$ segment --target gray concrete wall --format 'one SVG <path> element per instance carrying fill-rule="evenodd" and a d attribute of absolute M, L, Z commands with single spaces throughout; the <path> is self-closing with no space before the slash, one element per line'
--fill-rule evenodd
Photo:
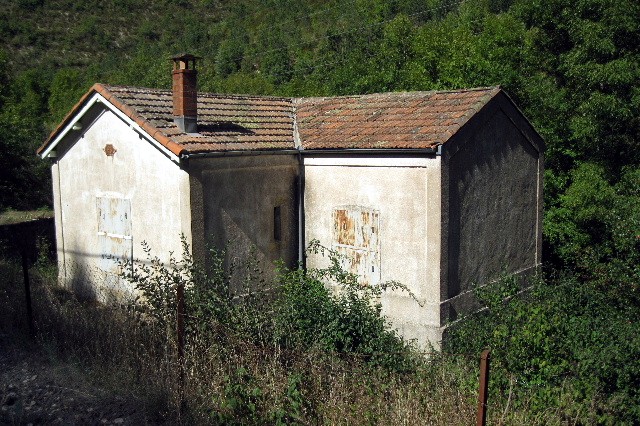
<path fill-rule="evenodd" d="M 437 346 L 441 338 L 439 305 L 440 307 L 440 158 L 408 157 L 397 156 L 383 157 L 351 156 L 347 158 L 320 156 L 314 157 L 305 154 L 305 187 L 304 198 L 306 243 L 316 238 L 324 246 L 338 251 L 350 257 L 343 267 L 366 274 L 363 285 L 377 285 L 381 282 L 395 280 L 405 284 L 415 295 L 417 300 L 412 299 L 407 293 L 398 291 L 386 293 L 381 300 L 384 314 L 391 319 L 393 326 L 409 339 L 416 339 L 421 346 L 429 342 Z M 307 268 L 321 268 L 328 266 L 328 259 L 312 253 L 307 259 Z"/>
<path fill-rule="evenodd" d="M 146 240 L 155 255 L 167 262 L 170 250 L 179 256 L 182 252 L 180 240 L 181 233 L 191 242 L 190 192 L 188 175 L 147 141 L 143 139 L 122 120 L 109 111 L 91 111 L 98 118 L 80 132 L 72 132 L 58 145 L 58 160 L 53 164 L 54 202 L 59 264 L 62 283 L 86 297 L 107 301 L 110 297 L 119 297 L 131 294 L 132 288 L 117 278 L 118 271 L 117 260 L 108 256 L 144 257 L 140 243 Z M 111 157 L 105 153 L 105 147 L 110 143 L 116 151 Z"/>
<path fill-rule="evenodd" d="M 234 284 L 238 285 L 247 263 L 254 262 L 270 279 L 273 275 L 275 261 L 282 260 L 289 266 L 296 266 L 298 254 L 298 225 L 296 204 L 298 161 L 296 155 L 262 155 L 230 156 L 189 160 L 188 170 L 191 176 L 194 201 L 192 209 L 194 236 L 194 250 L 202 261 L 206 247 L 228 248 L 226 265 L 237 264 L 242 266 L 237 272 Z"/>
<path fill-rule="evenodd" d="M 540 147 L 516 126 L 511 118 L 516 108 L 510 111 L 507 104 L 496 103 L 477 116 L 464 136 L 453 142 L 447 143 L 444 147 L 443 179 L 447 185 L 443 187 L 444 201 L 445 249 L 443 283 L 443 322 L 457 319 L 461 314 L 470 312 L 479 307 L 472 296 L 472 287 L 490 282 L 505 274 L 519 274 L 531 272 L 540 264 L 540 226 L 542 202 L 542 156 L 539 151 Z"/>

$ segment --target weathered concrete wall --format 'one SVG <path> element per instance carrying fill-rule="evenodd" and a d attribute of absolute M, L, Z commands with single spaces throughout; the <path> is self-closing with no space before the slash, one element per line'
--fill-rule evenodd
<path fill-rule="evenodd" d="M 304 198 L 306 243 L 316 238 L 324 246 L 346 254 L 357 261 L 343 265 L 355 272 L 364 273 L 366 284 L 375 285 L 380 282 L 395 280 L 404 284 L 415 294 L 417 301 L 408 296 L 406 292 L 389 292 L 382 297 L 383 313 L 391 319 L 394 326 L 406 337 L 424 345 L 428 342 L 437 345 L 441 338 L 439 305 L 440 307 L 440 157 L 406 157 L 308 157 L 304 158 L 305 170 L 305 187 Z M 313 268 L 328 266 L 328 259 L 309 254 L 307 266 Z"/>
<path fill-rule="evenodd" d="M 206 246 L 218 248 L 228 247 L 227 265 L 236 264 L 243 265 L 237 271 L 235 284 L 238 284 L 248 262 L 255 262 L 270 278 L 273 274 L 275 261 L 282 260 L 289 266 L 295 266 L 298 255 L 298 225 L 296 203 L 298 161 L 295 155 L 263 155 L 249 156 L 245 155 L 198 159 L 191 159 L 188 168 L 192 181 L 192 190 L 195 198 L 199 193 L 203 203 L 192 204 L 194 218 L 202 217 L 202 226 L 194 220 L 194 235 L 197 227 L 201 227 L 204 238 L 197 237 L 194 241 L 196 252 L 202 254 Z"/>
<path fill-rule="evenodd" d="M 171 250 L 178 256 L 182 253 L 180 238 L 182 233 L 191 242 L 190 192 L 188 175 L 110 111 L 104 110 L 101 115 L 94 111 L 97 118 L 81 132 L 73 132 L 58 146 L 58 160 L 53 164 L 54 203 L 57 234 L 58 256 L 62 281 L 73 290 L 87 297 L 105 300 L 111 297 L 129 294 L 133 289 L 117 278 L 118 269 L 117 260 L 108 256 L 144 258 L 140 243 L 146 240 L 155 255 L 165 262 Z M 112 155 L 107 155 L 107 144 L 115 150 Z"/>
<path fill-rule="evenodd" d="M 478 121 L 467 138 L 444 145 L 445 190 L 446 244 L 445 266 L 448 277 L 443 288 L 443 321 L 453 320 L 463 313 L 468 313 L 478 308 L 472 295 L 472 286 L 485 284 L 505 274 L 522 273 L 533 270 L 540 264 L 540 228 L 542 171 L 541 156 L 536 145 L 532 143 L 510 119 L 503 109 L 494 107 L 478 117 Z"/>

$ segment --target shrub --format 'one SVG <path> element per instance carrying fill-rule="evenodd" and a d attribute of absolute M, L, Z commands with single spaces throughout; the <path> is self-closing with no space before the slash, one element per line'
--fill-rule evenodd
<path fill-rule="evenodd" d="M 633 424 L 640 414 L 640 395 L 637 391 L 640 381 L 640 368 L 636 360 L 640 358 L 640 340 L 634 320 L 640 313 L 640 307 L 620 292 L 616 297 L 610 292 L 602 291 L 597 281 L 580 281 L 573 276 L 565 276 L 537 281 L 527 294 L 516 296 L 510 278 L 478 290 L 478 297 L 487 305 L 487 309 L 467 320 L 457 323 L 450 329 L 445 342 L 445 350 L 471 353 L 486 347 L 492 349 L 492 384 L 494 393 L 503 393 L 514 385 L 519 392 L 528 396 L 527 403 L 536 416 L 552 407 L 560 407 L 564 414 L 585 423 L 614 424 Z M 571 395 L 571 400 L 562 399 L 567 389 Z M 627 305 L 621 308 L 621 296 Z"/>
<path fill-rule="evenodd" d="M 182 254 L 180 259 L 170 252 L 168 264 L 163 263 L 158 256 L 152 255 L 151 249 L 146 242 L 141 243 L 147 259 L 142 262 L 128 262 L 122 266 L 122 277 L 133 284 L 138 293 L 133 309 L 168 330 L 172 330 L 176 322 L 177 302 L 177 286 L 184 286 L 184 293 L 187 334 L 200 334 L 215 333 L 221 327 L 228 331 L 259 341 L 265 340 L 261 329 L 269 322 L 262 297 L 269 297 L 267 293 L 259 292 L 256 282 L 264 289 L 264 281 L 251 275 L 255 270 L 255 265 L 246 265 L 245 276 L 238 280 L 239 286 L 232 288 L 233 274 L 239 274 L 239 265 L 224 266 L 225 250 L 210 249 L 209 265 L 206 269 L 194 261 L 187 240 L 182 236 Z"/>
<path fill-rule="evenodd" d="M 389 323 L 381 313 L 381 305 L 375 301 L 385 287 L 362 287 L 357 282 L 357 277 L 342 270 L 336 254 L 327 250 L 332 266 L 326 269 L 296 270 L 280 269 L 278 276 L 280 283 L 279 292 L 275 302 L 275 338 L 278 343 L 286 347 L 298 347 L 306 349 L 317 346 L 326 351 L 357 354 L 374 365 L 382 365 L 396 369 L 403 369 L 411 366 L 411 355 L 410 346 L 391 328 Z M 333 293 L 325 286 L 328 281 L 338 283 L 338 291 Z M 394 283 L 393 288 L 401 287 Z"/>
<path fill-rule="evenodd" d="M 320 251 L 329 257 L 331 267 L 324 269 L 311 269 L 289 268 L 279 264 L 275 283 L 266 282 L 257 264 L 224 264 L 225 250 L 210 250 L 207 270 L 195 262 L 183 237 L 183 252 L 180 261 L 171 253 L 168 264 L 163 264 L 157 256 L 152 256 L 150 247 L 142 243 L 148 261 L 124 265 L 122 277 L 134 284 L 140 295 L 136 309 L 146 318 L 151 319 L 170 332 L 176 320 L 176 290 L 178 286 L 184 286 L 188 334 L 208 338 L 218 338 L 219 328 L 259 345 L 275 345 L 285 349 L 308 349 L 314 347 L 340 354 L 355 354 L 373 364 L 396 368 L 408 368 L 411 364 L 410 347 L 391 327 L 381 313 L 381 305 L 375 301 L 386 289 L 405 289 L 400 283 L 390 282 L 375 287 L 359 285 L 356 276 L 343 270 L 338 255 L 314 242 L 310 246 L 310 250 Z M 326 288 L 330 281 L 340 290 L 334 293 Z"/>

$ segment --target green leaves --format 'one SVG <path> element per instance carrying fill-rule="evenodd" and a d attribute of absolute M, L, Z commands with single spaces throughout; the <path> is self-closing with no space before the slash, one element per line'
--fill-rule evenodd
<path fill-rule="evenodd" d="M 149 320 L 170 335 L 175 327 L 176 317 L 176 290 L 178 286 L 184 286 L 188 337 L 200 339 L 219 339 L 221 330 L 230 337 L 239 337 L 259 345 L 275 345 L 290 350 L 318 348 L 330 353 L 357 354 L 373 364 L 395 369 L 408 368 L 411 364 L 409 347 L 383 317 L 377 297 L 387 289 L 406 290 L 400 283 L 390 282 L 374 287 L 362 287 L 356 276 L 343 270 L 338 255 L 314 242 L 310 249 L 325 252 L 329 258 L 331 266 L 326 269 L 311 269 L 307 271 L 278 267 L 275 283 L 266 282 L 259 264 L 225 264 L 225 250 L 211 250 L 206 269 L 194 262 L 187 244 L 183 237 L 183 253 L 179 257 L 170 252 L 167 264 L 151 253 L 151 248 L 143 242 L 143 250 L 147 259 L 123 265 L 122 277 L 132 283 L 139 293 L 135 310 L 140 313 L 140 321 Z M 334 286 L 334 291 L 329 290 L 328 285 Z"/>
<path fill-rule="evenodd" d="M 567 106 L 563 108 L 566 116 L 547 116 L 547 120 L 568 122 L 569 126 L 557 140 L 550 140 L 552 167 L 559 171 L 553 155 L 557 144 L 569 147 L 578 161 L 596 162 L 605 167 L 607 175 L 617 179 L 622 166 L 626 164 L 639 164 L 640 158 L 634 141 L 637 135 L 633 121 L 640 111 L 631 94 L 640 85 L 638 37 L 637 29 L 640 25 L 640 9 L 637 3 L 628 1 L 614 2 L 584 0 L 569 3 L 559 0 L 548 2 L 518 2 L 512 11 L 537 32 L 537 43 L 531 53 L 536 57 L 547 57 L 550 53 L 554 61 L 541 63 L 543 70 L 552 75 L 564 90 L 564 96 L 557 101 Z"/>
<path fill-rule="evenodd" d="M 544 223 L 544 233 L 549 243 L 553 255 L 557 256 L 564 267 L 577 272 L 586 278 L 606 283 L 609 290 L 626 286 L 630 289 L 637 289 L 640 278 L 638 265 L 640 261 L 640 205 L 638 201 L 638 193 L 640 186 L 640 168 L 627 168 L 623 170 L 621 180 L 616 184 L 609 183 L 605 178 L 606 173 L 603 167 L 588 162 L 579 166 L 570 176 L 570 183 L 555 205 L 548 207 Z"/>
<path fill-rule="evenodd" d="M 60 122 L 71 109 L 81 96 L 87 91 L 91 84 L 85 81 L 83 75 L 78 69 L 70 68 L 64 68 L 57 71 L 54 76 L 49 89 L 48 106 L 55 123 Z"/>
<path fill-rule="evenodd" d="M 169 88 L 168 56 L 187 49 L 204 57 L 200 70 L 200 88 L 210 91 L 301 96 L 320 96 L 406 90 L 426 90 L 497 85 L 504 86 L 547 141 L 546 166 L 554 175 L 565 176 L 580 163 L 591 162 L 603 166 L 607 180 L 617 181 L 625 165 L 640 165 L 640 4 L 636 1 L 581 0 L 577 1 L 479 0 L 459 2 L 432 0 L 425 3 L 413 0 L 354 2 L 257 2 L 249 0 L 227 4 L 200 0 L 144 3 L 139 1 L 93 2 L 88 6 L 58 0 L 44 3 L 28 0 L 32 13 L 12 16 L 18 8 L 2 9 L 0 34 L 12 63 L 6 70 L 0 95 L 4 103 L 23 104 L 32 100 L 3 96 L 8 91 L 22 91 L 25 82 L 17 78 L 30 68 L 38 76 L 40 89 L 31 127 L 52 126 L 96 79 L 106 83 Z M 546 198 L 551 205 L 561 190 Z M 73 23 L 74 31 L 59 32 Z M 47 131 L 33 140 L 41 141 Z"/>
<path fill-rule="evenodd" d="M 50 174 L 47 164 L 39 160 L 35 155 L 36 149 L 43 140 L 46 133 L 44 124 L 39 119 L 46 107 L 47 86 L 42 82 L 47 76 L 36 72 L 28 72 L 16 77 L 10 72 L 7 57 L 0 53 L 0 109 L 0 211 L 9 208 L 29 210 L 41 207 L 50 202 Z"/>
<path fill-rule="evenodd" d="M 233 376 L 229 377 L 223 392 L 224 397 L 221 402 L 220 407 L 220 411 L 216 412 L 213 419 L 217 424 L 226 425 L 261 424 L 260 417 L 260 405 L 262 402 L 263 391 L 257 386 L 255 378 L 245 368 L 241 367 L 235 371 Z"/>
<path fill-rule="evenodd" d="M 396 332 L 390 329 L 390 325 L 381 314 L 381 305 L 376 301 L 378 296 L 388 289 L 407 290 L 401 284 L 394 282 L 384 283 L 379 286 L 361 286 L 358 282 L 358 277 L 342 269 L 339 255 L 313 241 L 309 247 L 310 251 L 326 255 L 329 259 L 330 266 L 324 269 L 312 269 L 307 271 L 280 269 L 278 276 L 280 292 L 276 300 L 275 314 L 277 325 L 275 329 L 279 340 L 284 346 L 305 348 L 318 347 L 330 352 L 360 354 L 373 364 L 396 369 L 407 368 L 410 364 L 409 347 Z M 332 285 L 333 291 L 328 290 L 327 285 Z"/>
<path fill-rule="evenodd" d="M 536 281 L 527 293 L 505 299 L 505 295 L 513 294 L 510 280 L 498 282 L 481 289 L 480 297 L 485 301 L 490 300 L 487 310 L 453 326 L 445 342 L 445 350 L 465 353 L 476 352 L 488 347 L 492 350 L 492 395 L 498 395 L 512 388 L 516 382 L 515 391 L 521 401 L 526 398 L 532 416 L 540 415 L 551 406 L 559 407 L 559 416 L 569 416 L 580 423 L 594 423 L 587 415 L 586 405 L 601 416 L 596 423 L 611 424 L 631 424 L 637 419 L 640 396 L 637 392 L 640 376 L 637 360 L 640 355 L 640 340 L 638 336 L 636 320 L 640 313 L 640 304 L 637 297 L 630 297 L 635 290 L 626 286 L 616 287 L 616 291 L 603 291 L 599 280 L 578 280 L 574 277 L 557 277 L 553 279 Z M 569 401 L 561 401 L 558 396 L 568 388 L 574 392 Z"/>

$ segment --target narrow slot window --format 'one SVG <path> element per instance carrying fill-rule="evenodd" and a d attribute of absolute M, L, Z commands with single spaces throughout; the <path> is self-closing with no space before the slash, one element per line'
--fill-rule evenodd
<path fill-rule="evenodd" d="M 281 241 L 281 206 L 276 206 L 273 210 L 273 232 L 274 240 L 277 241 Z"/>

